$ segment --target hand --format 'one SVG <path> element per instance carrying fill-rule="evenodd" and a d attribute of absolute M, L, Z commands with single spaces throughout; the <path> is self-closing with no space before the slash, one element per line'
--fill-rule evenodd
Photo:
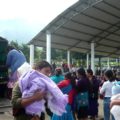
<path fill-rule="evenodd" d="M 38 101 L 44 98 L 46 94 L 45 92 L 40 91 L 36 91 L 34 95 L 33 94 L 33 99 L 36 101 Z"/>

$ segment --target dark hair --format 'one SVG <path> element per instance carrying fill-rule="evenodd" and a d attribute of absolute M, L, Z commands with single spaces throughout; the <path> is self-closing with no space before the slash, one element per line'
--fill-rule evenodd
<path fill-rule="evenodd" d="M 74 79 L 78 79 L 77 78 L 76 72 L 72 72 L 72 76 Z"/>
<path fill-rule="evenodd" d="M 66 72 L 64 76 L 66 77 L 64 78 L 70 80 L 72 87 L 75 87 L 75 80 L 73 76 L 72 77 L 72 73 L 68 72 L 67 73 Z"/>
<path fill-rule="evenodd" d="M 105 71 L 104 75 L 105 73 L 105 75 L 109 80 L 111 82 L 115 80 L 114 77 L 113 71 L 112 70 L 108 70 L 106 71 Z"/>
<path fill-rule="evenodd" d="M 93 75 L 93 73 L 92 69 L 87 69 L 87 73 L 90 73 L 88 74 Z"/>
<path fill-rule="evenodd" d="M 15 47 L 10 45 L 8 45 L 7 50 L 9 50 L 9 51 L 13 49 L 15 49 Z"/>
<path fill-rule="evenodd" d="M 8 45 L 7 48 L 7 53 L 12 50 L 16 48 L 15 47 L 10 45 Z"/>
<path fill-rule="evenodd" d="M 46 67 L 50 67 L 52 69 L 51 65 L 46 61 L 39 61 L 41 62 L 37 62 L 34 66 L 35 71 L 36 70 L 40 70 Z"/>
<path fill-rule="evenodd" d="M 85 72 L 84 68 L 79 68 L 77 71 L 79 75 L 86 77 L 84 76 L 86 76 L 86 72 Z"/>
<path fill-rule="evenodd" d="M 55 71 L 55 75 L 58 76 L 62 75 L 62 70 L 60 69 L 56 69 Z"/>

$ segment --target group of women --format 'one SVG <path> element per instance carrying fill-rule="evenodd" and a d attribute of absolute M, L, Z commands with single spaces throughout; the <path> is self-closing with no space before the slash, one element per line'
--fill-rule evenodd
<path fill-rule="evenodd" d="M 16 84 L 13 84 L 12 97 L 13 115 L 15 120 L 43 120 L 42 113 L 43 113 L 45 108 L 44 104 L 47 103 L 46 106 L 49 111 L 51 116 L 51 120 L 76 120 L 74 119 L 83 120 L 87 120 L 90 115 L 91 119 L 95 120 L 98 115 L 98 107 L 99 89 L 101 81 L 96 78 L 93 74 L 93 71 L 89 68 L 86 72 L 83 68 L 79 68 L 76 72 L 72 73 L 68 72 L 63 76 L 60 68 L 57 68 L 56 71 L 55 75 L 51 76 L 52 67 L 51 66 L 48 62 L 44 61 L 39 62 L 34 65 L 33 68 L 27 63 L 25 57 L 21 51 L 16 50 L 13 48 L 8 50 L 7 63 L 6 65 L 11 69 L 11 78 L 9 84 L 14 82 Z M 105 77 L 106 81 L 103 84 L 100 90 L 100 94 L 104 96 L 104 120 L 110 120 L 110 106 L 111 108 L 115 105 L 120 105 L 120 101 L 118 100 L 113 100 L 111 103 L 112 92 L 112 88 L 114 85 L 115 78 L 113 73 L 110 69 L 105 72 Z M 114 118 L 112 115 L 112 119 L 114 120 Z"/>

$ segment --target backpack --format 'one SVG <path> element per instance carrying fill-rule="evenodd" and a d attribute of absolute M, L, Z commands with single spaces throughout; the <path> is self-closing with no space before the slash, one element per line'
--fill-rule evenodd
<path fill-rule="evenodd" d="M 82 107 L 88 107 L 89 103 L 88 96 L 88 92 L 81 92 L 77 94 L 75 100 L 76 98 L 75 102 L 76 100 L 76 106 L 77 110 L 79 110 L 81 106 Z"/>

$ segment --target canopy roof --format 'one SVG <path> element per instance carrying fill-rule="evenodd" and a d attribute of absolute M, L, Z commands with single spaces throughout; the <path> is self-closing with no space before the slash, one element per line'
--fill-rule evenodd
<path fill-rule="evenodd" d="M 75 51 L 85 53 L 89 53 L 91 49 L 91 45 L 90 44 L 91 42 L 95 42 L 95 53 L 96 55 L 100 55 L 108 57 L 118 57 L 120 54 L 120 0 L 80 0 L 61 14 L 58 16 L 41 31 L 29 42 L 29 44 L 33 44 L 37 46 L 44 47 L 46 46 L 46 32 L 50 30 L 52 37 L 52 48 L 62 49 L 67 50 Z"/>

